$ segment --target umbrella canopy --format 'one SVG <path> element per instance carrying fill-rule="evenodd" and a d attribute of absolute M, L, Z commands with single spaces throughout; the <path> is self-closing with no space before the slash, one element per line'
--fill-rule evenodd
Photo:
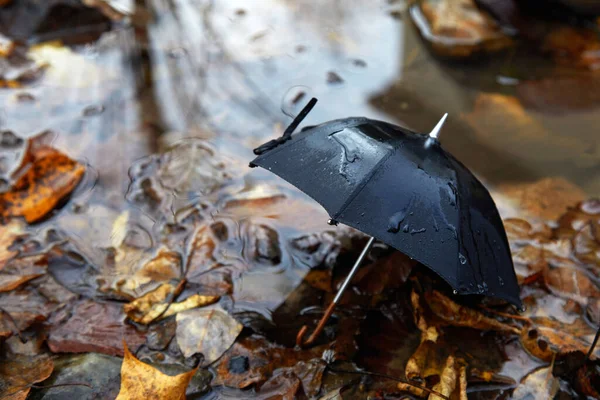
<path fill-rule="evenodd" d="M 292 125 L 281 138 L 269 142 L 255 150 L 258 155 L 249 165 L 263 167 L 291 183 L 321 204 L 329 214 L 333 224 L 340 222 L 355 228 L 391 246 L 423 264 L 441 276 L 454 290 L 456 294 L 478 294 L 504 299 L 521 309 L 522 305 L 509 246 L 503 224 L 493 200 L 483 184 L 459 161 L 441 147 L 437 135 L 444 117 L 429 137 L 389 123 L 360 117 L 336 120 L 306 129 L 291 137 Z"/>

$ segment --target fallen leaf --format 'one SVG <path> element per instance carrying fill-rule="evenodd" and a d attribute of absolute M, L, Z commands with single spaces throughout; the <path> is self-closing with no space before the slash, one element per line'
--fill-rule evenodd
<path fill-rule="evenodd" d="M 440 375 L 440 382 L 433 387 L 433 390 L 440 393 L 449 398 L 455 390 L 457 386 L 459 376 L 458 374 L 456 362 L 454 357 L 451 354 L 447 359 L 444 367 Z M 428 398 L 430 400 L 442 399 L 443 398 L 437 395 L 438 394 L 431 393 Z"/>
<path fill-rule="evenodd" d="M 521 342 L 526 350 L 533 356 L 546 362 L 550 362 L 555 355 L 576 352 L 587 354 L 590 347 L 591 343 L 583 339 L 584 334 L 593 334 L 593 330 L 582 321 L 586 328 L 587 332 L 565 324 L 556 324 L 555 326 L 533 325 L 528 325 L 523 328 L 520 335 Z M 592 358 L 600 357 L 600 349 L 596 348 L 596 351 L 592 354 Z M 553 323 L 550 319 L 547 323 Z"/>
<path fill-rule="evenodd" d="M 12 291 L 0 293 L 0 338 L 5 338 L 23 331 L 36 323 L 45 321 L 52 312 L 56 310 L 57 304 L 49 302 L 50 301 L 32 288 L 28 287 L 21 289 L 17 289 Z"/>
<path fill-rule="evenodd" d="M 119 393 L 116 400 L 145 400 L 150 399 L 173 400 L 184 400 L 187 387 L 198 368 L 175 376 L 170 376 L 163 373 L 153 367 L 138 360 L 131 354 L 125 342 L 123 342 L 124 350 L 124 358 L 121 370 L 121 385 Z"/>
<path fill-rule="evenodd" d="M 552 367 L 544 367 L 536 370 L 527 375 L 520 384 L 513 392 L 512 399 L 517 400 L 544 400 L 553 399 L 557 393 L 559 388 L 559 381 L 552 374 Z"/>
<path fill-rule="evenodd" d="M 261 386 L 255 398 L 261 400 L 275 399 L 280 400 L 293 400 L 297 398 L 296 395 L 301 386 L 301 381 L 294 373 L 288 370 L 281 371 L 283 372 L 275 374 Z"/>
<path fill-rule="evenodd" d="M 29 281 L 45 274 L 47 269 L 47 257 L 44 255 L 24 257 L 11 260 L 3 267 L 0 264 L 0 292 L 4 292 L 13 290 L 25 283 Z"/>
<path fill-rule="evenodd" d="M 195 294 L 179 302 L 169 304 L 168 300 L 175 292 L 176 287 L 166 282 L 154 290 L 124 306 L 124 311 L 131 320 L 143 324 L 148 324 L 157 319 L 163 319 L 183 311 L 212 304 L 219 300 L 220 296 L 206 296 Z"/>
<path fill-rule="evenodd" d="M 9 359 L 4 359 L 0 361 L 0 397 L 4 400 L 25 400 L 31 389 L 31 385 L 44 381 L 51 375 L 54 368 L 54 364 L 52 360 L 46 356 L 32 357 L 17 355 L 10 355 Z"/>
<path fill-rule="evenodd" d="M 577 204 L 586 198 L 586 194 L 581 188 L 565 179 L 560 177 L 554 177 L 552 178 L 546 178 L 530 183 L 504 184 L 499 186 L 496 190 L 497 196 L 494 198 L 502 196 L 504 198 L 500 202 L 510 206 L 512 209 L 502 214 L 503 218 L 517 217 L 521 219 L 526 218 L 536 218 L 544 220 L 556 220 L 568 210 L 573 204 Z"/>
<path fill-rule="evenodd" d="M 48 338 L 48 345 L 53 352 L 60 353 L 71 353 L 94 352 L 110 355 L 123 355 L 123 348 L 122 343 L 123 337 L 136 350 L 146 342 L 146 334 L 138 331 L 132 326 L 125 322 L 126 317 L 120 304 L 112 302 L 100 303 L 90 300 L 79 302 L 71 311 L 54 314 Z"/>
<path fill-rule="evenodd" d="M 498 321 L 488 317 L 477 311 L 458 304 L 436 290 L 430 292 L 426 292 L 424 296 L 429 307 L 434 314 L 448 325 L 459 326 L 482 330 L 492 330 L 520 334 L 520 330 L 515 327 Z"/>
<path fill-rule="evenodd" d="M 564 25 L 551 30 L 544 40 L 541 50 L 551 53 L 556 61 L 567 65 L 587 68 L 594 70 L 600 67 L 600 41 L 597 36 L 595 30 L 578 28 Z"/>
<path fill-rule="evenodd" d="M 482 51 L 493 52 L 501 50 L 511 46 L 512 41 L 486 12 L 478 8 L 473 0 L 428 0 L 410 8 L 410 14 L 421 34 L 432 46 L 437 53 L 444 56 L 461 57 L 466 57 Z"/>
<path fill-rule="evenodd" d="M 341 389 L 338 389 L 331 391 L 318 399 L 319 400 L 343 400 L 343 398 L 341 394 Z M 408 386 L 411 387 L 413 386 Z"/>
<path fill-rule="evenodd" d="M 28 223 L 36 222 L 53 210 L 78 184 L 83 176 L 85 169 L 82 165 L 64 155 L 58 151 L 51 148 L 40 148 L 36 153 L 30 167 L 12 186 L 10 191 L 0 194 L 0 216 L 6 217 L 18 217 L 23 216 Z"/>
<path fill-rule="evenodd" d="M 550 263 L 549 267 L 544 270 L 544 281 L 547 287 L 555 294 L 560 297 L 571 299 L 583 305 L 587 305 L 589 301 L 595 298 L 600 298 L 600 291 L 589 275 L 582 270 L 566 266 L 555 266 Z"/>
<path fill-rule="evenodd" d="M 536 80 L 529 80 L 519 82 L 516 88 L 518 98 L 523 105 L 528 109 L 547 113 L 550 115 L 559 115 L 571 112 L 594 110 L 600 106 L 600 81 L 594 74 L 590 77 L 577 76 L 575 77 L 555 77 Z"/>
<path fill-rule="evenodd" d="M 178 345 L 185 357 L 189 357 L 200 352 L 204 357 L 204 364 L 207 365 L 212 363 L 220 357 L 234 342 L 241 331 L 243 326 L 233 318 L 224 310 L 219 307 L 214 307 L 209 309 L 197 309 L 185 311 L 178 314 L 176 318 L 177 323 L 176 336 Z"/>
<path fill-rule="evenodd" d="M 303 361 L 320 360 L 326 346 L 316 346 L 309 349 L 299 349 L 287 348 L 272 343 L 257 335 L 253 335 L 235 342 L 231 347 L 219 360 L 215 367 L 216 375 L 212 383 L 213 386 L 222 385 L 235 388 L 244 389 L 254 385 L 259 386 L 269 379 L 275 371 L 288 368 L 293 370 L 298 363 Z M 319 368 L 315 368 L 316 374 L 312 374 L 313 377 L 319 377 Z M 315 381 L 310 386 L 315 387 Z"/>
<path fill-rule="evenodd" d="M 8 223 L 4 224 L 0 224 L 0 270 L 4 267 L 5 263 L 17 253 L 15 250 L 11 250 L 10 247 L 13 243 L 15 239 L 24 233 L 24 228 L 23 223 L 15 219 L 11 219 Z"/>

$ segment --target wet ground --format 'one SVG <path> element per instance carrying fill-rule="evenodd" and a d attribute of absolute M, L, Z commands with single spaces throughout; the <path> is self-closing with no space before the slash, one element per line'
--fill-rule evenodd
<path fill-rule="evenodd" d="M 19 385 L 5 377 L 0 389 L 32 385 L 84 384 L 31 389 L 30 399 L 116 398 L 125 339 L 134 356 L 174 375 L 201 366 L 187 388 L 188 398 L 319 398 L 343 389 L 345 398 L 426 397 L 428 392 L 411 392 L 397 383 L 412 374 L 421 385 L 440 390 L 440 381 L 455 381 L 451 398 L 572 398 L 597 395 L 598 366 L 587 364 L 573 372 L 565 367 L 588 347 L 600 318 L 598 203 L 588 199 L 600 195 L 599 82 L 600 42 L 596 20 L 565 12 L 488 8 L 502 27 L 457 13 L 454 27 L 436 30 L 437 19 L 454 13 L 416 6 L 400 1 L 238 1 L 164 0 L 98 2 L 95 9 L 74 0 L 16 1 L 0 7 L 0 106 L 2 196 L 15 192 L 26 167 L 50 164 L 47 180 L 32 177 L 53 190 L 21 190 L 43 199 L 25 212 L 14 211 L 14 200 L 1 199 L 0 273 L 20 276 L 1 287 L 3 358 L 19 353 L 21 367 L 48 356 L 54 367 Z M 445 112 L 450 113 L 440 141 L 490 188 L 505 221 L 527 311 L 519 320 L 505 317 L 513 309 L 493 302 L 484 322 L 475 323 L 483 311 L 475 303 L 462 321 L 446 321 L 444 307 L 460 307 L 436 278 L 387 246 L 377 245 L 357 284 L 316 348 L 294 351 L 295 334 L 304 323 L 315 324 L 367 239 L 359 231 L 327 225 L 328 214 L 309 198 L 265 170 L 247 168 L 255 147 L 279 135 L 312 96 L 320 100 L 302 126 L 350 116 L 365 116 L 428 132 Z"/>

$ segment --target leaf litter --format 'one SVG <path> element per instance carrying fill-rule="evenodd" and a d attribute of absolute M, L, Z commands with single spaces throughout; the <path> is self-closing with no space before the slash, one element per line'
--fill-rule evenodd
<path fill-rule="evenodd" d="M 61 375 L 64 363 L 51 363 L 50 354 L 75 362 L 97 354 L 122 358 L 119 398 L 173 398 L 222 396 L 226 398 L 377 398 L 402 397 L 467 399 L 467 393 L 500 399 L 509 390 L 513 398 L 548 398 L 571 391 L 595 397 L 598 350 L 582 363 L 600 318 L 598 282 L 600 213 L 597 200 L 585 200 L 584 192 L 566 180 L 554 179 L 499 187 L 495 194 L 506 224 L 527 311 L 520 316 L 501 303 L 485 300 L 482 304 L 448 294 L 446 286 L 417 263 L 382 245 L 374 250 L 315 348 L 294 348 L 290 337 L 303 323 L 312 323 L 329 301 L 364 237 L 351 229 L 327 227 L 325 212 L 297 192 L 267 180 L 257 183 L 238 158 L 226 156 L 227 139 L 188 138 L 163 149 L 152 148 L 152 140 L 139 140 L 134 147 L 124 139 L 124 132 L 137 139 L 151 137 L 152 112 L 145 112 L 143 126 L 133 122 L 126 85 L 120 79 L 123 61 L 108 63 L 111 38 L 106 34 L 96 56 L 85 55 L 59 41 L 28 47 L 19 41 L 0 48 L 0 83 L 13 98 L 0 97 L 13 123 L 29 107 L 47 109 L 78 122 L 65 122 L 48 113 L 49 125 L 67 131 L 50 144 L 19 129 L 0 132 L 0 337 L 4 360 L 15 349 L 32 354 L 14 356 L 2 366 L 0 388 L 15 399 L 53 393 L 54 388 L 35 388 Z M 552 143 L 543 124 L 526 112 L 531 105 L 506 94 L 481 94 L 466 121 L 481 139 L 500 138 L 495 129 L 510 117 L 514 132 L 507 140 L 516 146 L 544 141 L 549 149 L 566 143 L 566 154 L 589 151 L 581 141 Z M 442 49 L 453 54 L 485 50 L 489 34 L 503 46 L 513 45 L 495 26 L 489 32 L 467 0 L 465 10 L 456 10 L 455 32 L 484 35 L 476 48 Z M 564 49 L 564 36 L 589 41 L 582 52 L 572 54 L 580 68 L 593 67 L 594 39 L 559 30 L 544 41 L 554 56 Z M 61 88 L 69 113 L 49 104 L 38 84 Z M 127 21 L 116 2 L 88 2 L 114 21 Z M 449 35 L 437 21 L 439 8 L 425 7 L 426 16 L 438 35 Z M 461 26 L 460 11 L 469 13 L 481 25 Z M 165 365 L 179 365 L 180 375 L 159 372 Z M 121 46 L 131 38 L 123 31 L 115 34 Z M 191 382 L 204 372 L 208 378 L 203 386 Z M 543 158 L 545 150 L 536 155 L 517 153 L 522 157 Z M 75 144 L 71 134 L 86 136 Z M 118 103 L 120 113 L 109 108 Z"/>

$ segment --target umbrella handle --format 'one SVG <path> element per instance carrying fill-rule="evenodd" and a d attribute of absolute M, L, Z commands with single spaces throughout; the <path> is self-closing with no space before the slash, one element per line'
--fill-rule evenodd
<path fill-rule="evenodd" d="M 301 347 L 306 346 L 310 346 L 322 332 L 327 322 L 333 313 L 335 307 L 340 300 L 347 287 L 358 270 L 358 268 L 374 243 L 375 238 L 371 237 L 363 249 L 360 255 L 356 261 L 352 269 L 346 278 L 335 297 L 321 318 L 315 330 L 305 342 L 304 338 L 308 330 L 308 326 L 304 325 L 297 334 L 296 340 L 296 344 Z"/>

